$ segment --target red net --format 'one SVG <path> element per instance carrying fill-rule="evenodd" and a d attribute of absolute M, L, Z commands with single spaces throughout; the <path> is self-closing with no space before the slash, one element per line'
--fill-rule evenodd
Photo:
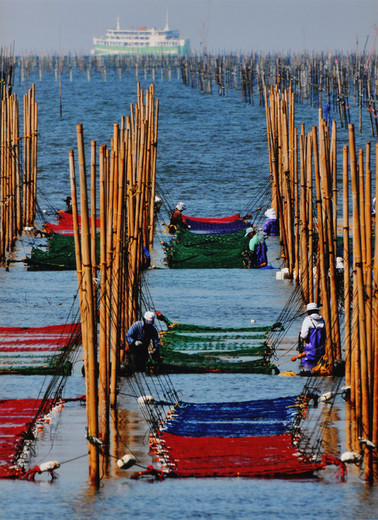
<path fill-rule="evenodd" d="M 208 218 L 194 217 L 186 215 L 181 215 L 183 216 L 184 220 L 189 219 L 192 221 L 210 223 L 226 223 L 233 222 L 239 219 L 240 218 L 240 214 L 236 214 L 231 216 L 226 217 L 212 218 Z"/>
<path fill-rule="evenodd" d="M 40 327 L 0 327 L 0 352 L 52 351 L 60 349 L 73 342 L 78 343 L 80 340 L 80 323 L 72 323 L 70 324 L 56 325 Z"/>
<path fill-rule="evenodd" d="M 54 399 L 48 399 L 43 402 L 42 399 L 15 399 L 11 400 L 0 400 L 0 478 L 17 478 L 21 476 L 23 471 L 14 465 L 17 456 L 22 448 L 25 436 L 29 433 L 29 429 L 36 419 L 42 417 L 50 411 L 54 403 Z"/>
<path fill-rule="evenodd" d="M 185 437 L 163 432 L 159 439 L 158 445 L 151 449 L 159 456 L 170 459 L 169 470 L 179 477 L 227 477 L 238 476 L 271 478 L 278 477 L 290 477 L 309 476 L 315 471 L 325 466 L 321 463 L 313 462 L 299 453 L 297 448 L 293 446 L 290 434 L 264 437 L 242 437 L 238 438 L 204 437 Z"/>
<path fill-rule="evenodd" d="M 48 223 L 44 224 L 44 231 L 47 233 L 55 232 L 55 233 L 67 235 L 73 235 L 74 231 L 73 218 L 72 214 L 63 211 L 59 211 L 58 224 Z M 98 217 L 96 220 L 96 232 L 100 232 L 100 220 Z M 79 215 L 79 229 L 81 220 Z M 91 222 L 91 219 L 88 220 Z"/>

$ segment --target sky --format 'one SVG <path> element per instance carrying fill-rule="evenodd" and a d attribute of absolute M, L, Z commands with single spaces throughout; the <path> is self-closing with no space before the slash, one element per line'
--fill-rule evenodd
<path fill-rule="evenodd" d="M 17 54 L 50 54 L 63 53 L 88 54 L 93 46 L 93 36 L 104 36 L 108 28 L 115 28 L 119 16 L 121 28 L 137 28 L 141 26 L 163 28 L 168 13 L 170 28 L 179 30 L 181 37 L 189 39 L 192 52 L 202 52 L 205 48 L 209 53 L 270 52 L 278 53 L 323 52 L 331 51 L 348 52 L 378 51 L 378 39 L 376 31 L 378 25 L 378 0 L 0 0 L 0 46 Z"/>

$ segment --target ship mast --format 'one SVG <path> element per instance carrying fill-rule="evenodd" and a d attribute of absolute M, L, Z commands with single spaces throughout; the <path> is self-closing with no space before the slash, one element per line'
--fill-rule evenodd
<path fill-rule="evenodd" d="M 167 31 L 169 30 L 168 16 L 169 12 L 168 8 L 167 7 L 166 14 L 166 21 L 164 30 Z"/>

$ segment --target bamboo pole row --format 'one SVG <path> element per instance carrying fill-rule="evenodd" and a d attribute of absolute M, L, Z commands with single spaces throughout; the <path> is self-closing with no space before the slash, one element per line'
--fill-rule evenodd
<path fill-rule="evenodd" d="M 344 352 L 345 366 L 345 384 L 350 390 L 347 437 L 350 449 L 362 453 L 366 482 L 372 482 L 378 478 L 378 466 L 377 451 L 371 448 L 378 443 L 378 357 L 376 353 L 378 334 L 377 316 L 378 280 L 377 270 L 378 244 L 374 239 L 376 229 L 372 214 L 371 145 L 367 142 L 365 151 L 355 149 L 354 125 L 349 125 L 349 146 L 343 147 L 342 220 L 343 265 L 342 274 L 337 268 L 338 221 L 337 216 L 338 199 L 336 145 L 337 134 L 335 120 L 331 129 L 319 114 L 319 127 L 313 126 L 306 136 L 303 124 L 298 138 L 294 129 L 294 100 L 290 91 L 281 94 L 277 88 L 266 94 L 266 114 L 270 162 L 272 204 L 280 218 L 280 232 L 284 258 L 290 275 L 300 287 L 303 303 L 315 301 L 321 304 L 327 332 L 322 374 L 336 374 Z M 376 161 L 375 198 L 378 194 L 378 165 Z M 352 214 L 349 202 L 350 192 L 352 196 Z M 344 334 L 342 338 L 340 321 L 344 327 Z"/>
<path fill-rule="evenodd" d="M 37 149 L 38 127 L 38 106 L 35 100 L 35 85 L 33 85 L 24 96 L 24 114 L 23 118 L 24 124 L 24 161 L 23 190 L 24 194 L 23 215 L 23 226 L 33 226 L 35 214 L 37 183 Z"/>
<path fill-rule="evenodd" d="M 148 76 L 154 80 L 157 73 L 169 80 L 174 76 L 181 77 L 183 84 L 210 93 L 217 91 L 220 96 L 227 96 L 230 90 L 240 91 L 241 101 L 254 105 L 256 99 L 261 106 L 264 101 L 264 89 L 277 86 L 282 92 L 291 88 L 295 94 L 296 102 L 324 108 L 328 105 L 338 115 L 341 127 L 346 127 L 351 122 L 350 105 L 359 107 L 359 128 L 361 133 L 363 109 L 372 135 L 378 135 L 378 126 L 376 101 L 377 97 L 376 54 L 371 54 L 368 59 L 364 53 L 339 54 L 330 52 L 326 54 L 289 54 L 285 56 L 260 53 L 250 53 L 222 55 L 216 54 L 177 56 L 88 56 L 72 55 L 63 57 L 51 55 L 43 56 L 23 56 L 18 58 L 17 65 L 20 71 L 21 81 L 29 78 L 30 74 L 37 70 L 41 79 L 44 74 L 54 72 L 57 78 L 64 73 L 69 74 L 71 81 L 74 71 L 86 74 L 89 81 L 92 74 L 100 73 L 106 82 L 107 71 L 115 70 L 120 80 L 125 73 L 132 73 L 138 81 L 140 75 Z"/>
<path fill-rule="evenodd" d="M 354 126 L 349 124 L 349 149 L 344 149 L 344 175 L 350 177 L 352 197 L 352 219 L 353 261 L 351 283 L 351 310 L 345 317 L 348 327 L 345 335 L 346 383 L 350 389 L 350 421 L 347 432 L 351 450 L 363 453 L 363 461 L 365 480 L 370 484 L 378 479 L 378 459 L 376 449 L 372 449 L 372 442 L 377 447 L 378 437 L 378 413 L 377 409 L 378 393 L 377 379 L 378 375 L 377 344 L 377 317 L 378 279 L 377 274 L 378 246 L 374 236 L 376 232 L 376 225 L 371 217 L 371 196 L 370 143 L 366 143 L 366 151 L 360 149 L 357 154 L 355 146 Z M 376 173 L 375 183 L 377 196 L 377 187 L 378 173 Z M 350 274 L 345 273 L 345 285 Z M 376 159 L 378 152 L 378 145 L 376 145 Z M 376 172 L 378 172 L 378 165 L 376 160 Z"/>
<path fill-rule="evenodd" d="M 110 409 L 116 407 L 118 369 L 125 343 L 125 338 L 128 328 L 141 314 L 141 277 L 145 264 L 145 252 L 152 248 L 153 240 L 158 104 L 154 96 L 154 86 L 143 92 L 138 84 L 137 103 L 130 106 L 130 116 L 121 119 L 121 125 L 114 124 L 110 151 L 105 144 L 100 147 L 98 160 L 99 178 L 97 182 L 96 142 L 91 142 L 91 218 L 89 219 L 83 132 L 82 126 L 77 124 L 77 133 L 80 176 L 81 236 L 77 220 L 76 197 L 73 151 L 69 150 L 73 215 L 75 222 L 75 240 L 87 394 L 87 411 L 90 478 L 93 483 L 98 482 L 99 476 L 98 448 L 92 444 L 93 438 L 99 438 L 103 444 L 101 455 L 104 468 L 108 468 Z M 97 183 L 99 186 L 100 214 L 100 233 L 96 233 L 95 204 Z M 96 241 L 100 243 L 100 266 L 96 262 Z M 99 275 L 99 286 L 95 281 Z"/>
<path fill-rule="evenodd" d="M 291 89 L 281 94 L 278 89 L 272 90 L 265 93 L 271 178 L 271 188 L 272 205 L 275 209 L 280 221 L 280 234 L 283 251 L 282 255 L 291 278 L 300 286 L 303 302 L 318 301 L 323 305 L 322 312 L 327 325 L 326 359 L 327 367 L 322 369 L 332 374 L 336 364 L 341 358 L 341 346 L 337 287 L 336 256 L 337 231 L 336 210 L 337 206 L 335 198 L 337 191 L 335 176 L 335 159 L 336 125 L 332 127 L 332 141 L 325 121 L 320 118 L 319 131 L 315 125 L 306 136 L 303 124 L 299 137 L 295 125 L 295 101 Z"/>
<path fill-rule="evenodd" d="M 32 227 L 35 218 L 37 174 L 38 114 L 38 106 L 35 99 L 35 86 L 34 84 L 24 96 L 23 115 L 23 135 L 21 135 L 20 127 L 19 106 L 16 94 L 11 94 L 11 89 L 2 88 L 0 142 L 1 140 L 0 162 L 1 174 L 0 191 L 0 261 L 4 262 L 6 258 L 6 253 L 12 250 L 16 240 L 25 227 Z"/>

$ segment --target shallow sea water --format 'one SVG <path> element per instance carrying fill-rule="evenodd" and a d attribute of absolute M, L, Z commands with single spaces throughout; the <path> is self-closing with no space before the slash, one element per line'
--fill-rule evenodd
<path fill-rule="evenodd" d="M 318 478 L 301 480 L 227 479 L 192 479 L 156 481 L 151 480 L 135 481 L 129 478 L 134 469 L 122 473 L 115 465 L 115 459 L 131 449 L 143 466 L 151 463 L 148 452 L 148 428 L 126 381 L 120 383 L 118 423 L 121 436 L 112 463 L 111 478 L 104 478 L 96 491 L 88 483 L 85 430 L 85 408 L 77 403 L 67 403 L 61 413 L 56 415 L 35 446 L 34 465 L 49 460 L 59 460 L 58 480 L 50 481 L 46 475 L 38 476 L 36 482 L 0 481 L 1 518 L 17 519 L 57 517 L 67 519 L 145 518 L 188 519 L 293 519 L 373 519 L 378 517 L 378 488 L 367 488 L 355 468 L 350 468 L 347 482 L 338 482 L 333 468 L 321 473 Z M 269 206 L 269 199 L 266 191 L 269 175 L 264 108 L 241 103 L 239 93 L 230 93 L 228 99 L 206 94 L 183 86 L 178 79 L 162 80 L 158 74 L 155 86 L 160 105 L 157 176 L 159 188 L 172 208 L 178 200 L 185 200 L 188 214 L 199 216 L 222 216 L 256 209 L 250 205 L 260 195 L 259 204 Z M 276 321 L 293 291 L 292 282 L 275 280 L 276 269 L 281 266 L 278 239 L 268 239 L 269 259 L 275 270 L 170 270 L 165 267 L 159 240 L 168 238 L 163 232 L 167 216 L 164 211 L 160 214 L 152 260 L 155 269 L 147 271 L 144 284 L 155 307 L 175 322 L 229 326 L 266 325 Z M 113 124 L 129 113 L 129 105 L 136 99 L 136 80 L 133 72 L 127 72 L 120 81 L 115 73 L 108 71 L 106 83 L 100 74 L 93 74 L 89 83 L 85 75 L 74 71 L 72 83 L 66 73 L 62 75 L 63 117 L 59 118 L 58 85 L 53 74 L 31 76 L 28 83 L 15 84 L 20 98 L 34 80 L 39 108 L 39 199 L 42 210 L 60 209 L 69 191 L 68 148 L 76 149 L 76 123 L 83 122 L 87 148 L 93 138 L 100 144 L 109 143 Z M 76 272 L 29 272 L 20 262 L 0 271 L 0 324 L 39 326 L 65 322 L 77 314 Z M 248 374 L 175 374 L 169 378 L 183 400 L 192 402 L 248 400 L 299 394 L 304 384 L 303 378 Z M 51 379 L 37 376 L 1 376 L 0 381 L 0 398 L 40 397 Z M 301 320 L 299 316 L 289 330 L 277 352 L 277 363 L 281 371 L 297 369 L 289 360 Z M 84 380 L 81 374 L 81 357 L 79 353 L 73 374 L 67 380 L 63 396 L 76 397 L 84 393 Z M 296 126 L 305 121 L 307 130 L 317 122 L 318 110 L 307 106 L 296 106 Z M 334 426 L 338 432 L 334 448 L 343 451 L 345 409 L 340 397 Z M 20 259 L 28 253 L 34 239 L 26 237 L 18 243 L 15 259 Z M 357 137 L 357 147 L 371 139 L 367 121 L 363 135 Z M 340 148 L 347 143 L 347 131 L 339 129 Z M 139 77 L 143 89 L 148 87 L 152 78 Z"/>

